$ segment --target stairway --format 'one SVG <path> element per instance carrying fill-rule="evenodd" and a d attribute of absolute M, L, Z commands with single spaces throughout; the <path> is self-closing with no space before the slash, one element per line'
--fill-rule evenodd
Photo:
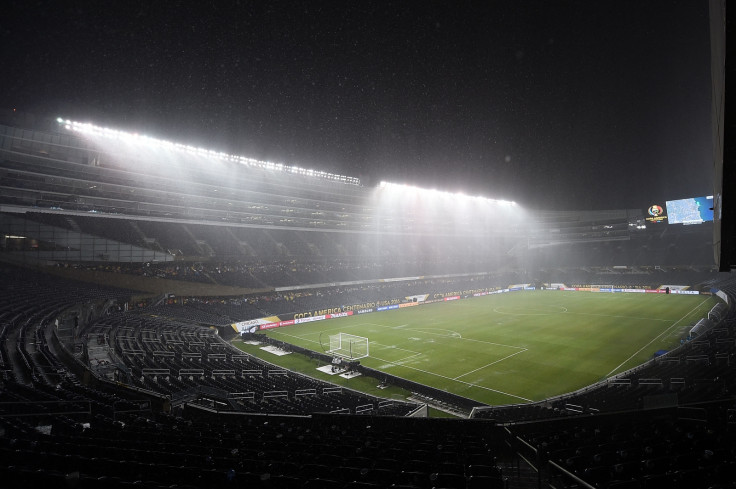
<path fill-rule="evenodd" d="M 516 458 L 513 460 L 506 460 L 499 462 L 503 472 L 504 477 L 507 478 L 506 482 L 505 489 L 538 489 L 541 487 L 545 487 L 544 484 L 540 485 L 537 470 L 526 462 L 524 459 Z"/>
<path fill-rule="evenodd" d="M 163 252 L 164 250 L 156 240 L 155 238 L 151 238 L 145 235 L 145 234 L 138 225 L 135 221 L 129 220 L 131 221 L 126 221 L 130 225 L 133 230 L 139 237 L 141 242 L 147 247 L 154 250 Z"/>
<path fill-rule="evenodd" d="M 78 224 L 70 216 L 64 216 L 64 219 L 69 225 L 72 230 L 79 233 L 82 233 L 82 231 Z"/>

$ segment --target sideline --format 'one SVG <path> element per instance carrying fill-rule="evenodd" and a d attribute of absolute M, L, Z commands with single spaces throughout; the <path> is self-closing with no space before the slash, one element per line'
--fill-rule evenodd
<path fill-rule="evenodd" d="M 634 353 L 611 371 L 605 375 L 605 378 L 609 377 L 621 367 L 628 362 L 642 351 L 653 343 L 658 339 L 669 332 L 673 328 L 678 324 L 685 319 L 694 311 L 703 305 L 707 301 L 711 298 L 707 298 L 692 309 L 681 318 L 667 328 L 645 345 Z"/>

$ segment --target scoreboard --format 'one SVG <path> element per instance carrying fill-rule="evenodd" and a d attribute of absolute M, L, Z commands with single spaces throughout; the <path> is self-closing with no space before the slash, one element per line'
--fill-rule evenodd
<path fill-rule="evenodd" d="M 668 201 L 666 203 L 669 224 L 681 224 L 685 225 L 698 224 L 708 221 L 713 221 L 713 196 L 708 196 L 704 197 L 699 197 Z"/>
<path fill-rule="evenodd" d="M 696 197 L 674 200 L 667 200 L 665 206 L 658 204 L 651 204 L 645 211 L 645 218 L 648 223 L 658 223 L 681 224 L 686 225 L 699 224 L 713 220 L 713 196 L 705 196 L 703 197 Z"/>

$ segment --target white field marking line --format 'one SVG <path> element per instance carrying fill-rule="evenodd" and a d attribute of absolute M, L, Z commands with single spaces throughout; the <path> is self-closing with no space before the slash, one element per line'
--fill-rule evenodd
<path fill-rule="evenodd" d="M 596 316 L 617 318 L 632 319 L 668 322 L 673 320 L 671 319 L 652 318 L 644 317 L 636 317 L 620 315 L 613 315 L 593 313 L 571 312 L 565 312 L 568 314 L 577 315 L 581 315 Z"/>
<path fill-rule="evenodd" d="M 386 349 L 395 350 L 400 350 L 413 353 L 414 354 L 421 354 L 421 352 L 418 352 L 411 350 L 401 348 L 394 345 L 387 345 L 381 344 L 377 342 L 371 341 L 369 341 L 369 344 L 373 344 Z"/>
<path fill-rule="evenodd" d="M 683 333 L 688 330 L 689 326 L 688 325 L 684 325 L 678 329 L 672 330 L 668 336 L 669 337 L 675 337 Z M 692 309 L 685 317 L 686 317 L 693 313 Z M 703 302 L 702 302 L 697 306 L 698 308 L 702 306 Z M 664 343 L 665 339 L 663 336 L 662 340 Z"/>
<path fill-rule="evenodd" d="M 672 328 L 679 322 L 687 318 L 700 308 L 703 304 L 709 300 L 710 299 L 706 298 L 700 303 L 692 309 L 681 318 L 669 328 L 668 329 L 668 330 Z M 679 328 L 682 330 L 686 329 L 689 327 L 686 325 Z"/>
<path fill-rule="evenodd" d="M 383 359 L 372 355 L 370 357 L 382 362 L 418 371 L 431 375 L 470 386 L 486 390 L 518 399 L 529 402 L 533 402 L 532 400 L 527 398 L 502 391 L 467 382 L 460 380 L 456 380 L 446 376 L 425 370 L 410 366 L 401 364 L 397 362 Z M 285 333 L 276 331 L 271 332 L 292 337 L 319 344 L 319 342 L 314 340 L 309 340 Z M 412 357 L 407 357 L 398 361 L 405 361 L 406 359 Z"/>
<path fill-rule="evenodd" d="M 679 323 L 684 319 L 688 317 L 692 312 L 700 307 L 704 303 L 710 299 L 705 299 L 682 317 L 658 335 L 645 345 L 638 350 L 607 374 L 606 374 L 605 378 L 609 376 L 634 357 L 665 334 L 669 334 L 668 332 Z"/>
<path fill-rule="evenodd" d="M 532 400 L 524 397 L 512 394 L 502 391 L 460 380 L 456 380 L 443 375 L 406 365 L 402 365 L 397 363 L 372 356 L 371 358 L 390 364 L 396 365 L 401 367 L 410 369 L 422 372 L 431 375 L 466 385 L 486 390 L 508 396 L 523 400 L 529 402 L 533 402 Z"/>
<path fill-rule="evenodd" d="M 527 350 L 527 348 L 518 346 L 504 344 L 475 339 L 469 338 L 458 338 L 464 341 L 480 342 L 481 343 L 511 348 L 522 350 Z"/>
<path fill-rule="evenodd" d="M 522 350 L 527 348 L 517 346 L 463 337 L 461 334 L 453 330 L 449 330 L 437 328 L 428 328 L 420 330 L 412 328 L 403 328 L 409 324 L 404 324 L 397 326 L 389 326 L 381 324 L 365 322 L 353 325 L 326 329 L 316 332 L 304 333 L 303 336 L 299 336 L 289 335 L 296 338 L 306 339 L 305 336 L 321 334 L 323 332 L 346 329 L 355 327 L 368 326 L 372 326 L 391 329 L 401 329 L 403 331 L 411 331 L 443 337 L 483 343 L 486 344 L 511 348 Z M 437 333 L 433 333 L 428 330 L 433 329 L 440 331 L 444 331 L 452 333 L 458 336 L 449 336 L 445 334 Z M 287 333 L 279 333 L 283 335 Z"/>
<path fill-rule="evenodd" d="M 453 378 L 453 380 L 456 380 L 460 378 L 493 365 L 514 356 L 524 352 L 528 350 L 526 349 L 513 353 L 495 361 L 481 367 L 475 369 L 466 373 Z"/>
<path fill-rule="evenodd" d="M 362 326 L 372 326 L 391 329 L 395 329 L 402 328 L 402 331 L 411 331 L 433 335 L 448 338 L 460 339 L 466 341 L 480 342 L 486 344 L 523 350 L 527 348 L 511 345 L 510 345 L 463 337 L 461 334 L 453 330 L 448 330 L 436 328 L 425 328 L 428 329 L 433 329 L 450 332 L 459 336 L 449 336 L 445 334 L 434 333 L 424 330 L 419 330 L 412 328 L 404 328 L 404 326 L 408 326 L 408 324 L 404 324 L 397 326 L 390 326 L 374 323 L 365 322 L 345 327 L 340 327 L 322 330 L 318 333 L 314 332 L 310 333 L 305 333 L 304 336 L 317 334 L 321 334 L 323 332 L 334 330 L 338 330 Z M 300 336 L 294 336 L 292 337 L 307 339 Z"/>
<path fill-rule="evenodd" d="M 319 344 L 319 342 L 314 340 L 310 340 L 305 337 L 309 335 L 320 334 L 328 330 L 323 330 L 319 332 L 306 333 L 302 335 L 294 335 L 286 333 L 279 331 L 274 330 L 270 332 L 308 341 Z M 372 344 L 389 349 L 393 349 L 400 350 L 412 353 L 414 357 L 415 356 L 422 353 L 411 350 L 405 349 L 392 345 L 387 345 L 372 341 L 369 340 L 369 344 Z M 349 327 L 364 326 L 368 326 L 389 327 L 373 323 L 360 323 Z M 345 328 L 333 328 L 329 330 L 339 330 Z"/>
<path fill-rule="evenodd" d="M 463 339 L 461 334 L 453 330 L 450 330 L 438 328 L 427 328 L 423 329 L 409 328 L 404 329 L 408 331 L 413 331 L 423 333 L 436 335 L 446 337 L 451 337 Z M 428 331 L 427 330 L 445 331 L 446 332 L 451 333 L 451 335 L 445 335 Z M 394 329 L 396 328 L 391 328 Z"/>
<path fill-rule="evenodd" d="M 661 341 L 664 342 L 669 339 L 670 340 L 679 336 L 683 334 L 688 328 L 688 326 L 684 326 L 678 329 L 674 330 L 672 330 L 666 337 L 662 337 Z"/>
<path fill-rule="evenodd" d="M 410 355 L 394 362 L 397 365 L 405 366 L 404 363 L 407 362 L 416 357 L 422 355 L 422 353 L 417 353 L 413 355 Z"/>
<path fill-rule="evenodd" d="M 473 339 L 464 337 L 459 333 L 453 330 L 449 330 L 437 328 L 428 328 L 420 330 L 412 328 L 405 328 L 401 331 L 412 331 L 427 334 L 438 336 L 446 338 L 461 339 L 459 340 L 478 342 L 491 345 L 513 348 L 521 350 L 526 350 L 526 348 L 517 346 L 504 344 L 482 340 Z M 433 333 L 426 329 L 435 329 L 435 330 L 451 332 L 458 336 L 449 336 L 445 334 Z M 381 327 L 394 329 L 393 327 L 380 325 L 374 325 Z"/>
<path fill-rule="evenodd" d="M 422 354 L 423 353 L 396 347 L 389 348 L 385 345 L 373 342 L 369 342 L 380 346 L 387 347 L 387 349 L 393 349 L 400 350 L 412 353 L 413 354 L 398 360 L 400 361 L 404 361 L 408 359 Z M 276 333 L 280 335 L 287 336 L 309 342 L 319 344 L 321 345 L 319 341 L 311 340 L 279 331 L 273 331 L 270 333 Z M 394 363 L 389 361 L 381 360 L 387 363 Z M 371 356 L 373 359 L 378 357 Z"/>

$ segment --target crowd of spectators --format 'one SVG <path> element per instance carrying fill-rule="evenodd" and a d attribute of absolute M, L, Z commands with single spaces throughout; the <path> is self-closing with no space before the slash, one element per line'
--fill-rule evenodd
<path fill-rule="evenodd" d="M 215 284 L 257 289 L 312 284 L 327 284 L 341 282 L 455 273 L 468 273 L 496 269 L 481 263 L 468 264 L 434 263 L 428 267 L 424 259 L 401 257 L 390 259 L 373 259 L 306 261 L 294 259 L 217 262 L 211 261 L 194 262 L 138 263 L 90 263 L 63 263 L 56 266 L 109 273 L 120 273 L 147 277 Z"/>
<path fill-rule="evenodd" d="M 329 308 L 347 310 L 356 306 L 375 307 L 379 304 L 396 304 L 412 301 L 414 296 L 422 296 L 422 300 L 431 300 L 453 294 L 460 295 L 475 292 L 487 291 L 506 286 L 513 277 L 505 274 L 434 278 L 388 282 L 376 282 L 339 286 L 332 286 L 280 292 L 261 293 L 242 296 L 226 297 L 173 297 L 165 301 L 165 305 L 155 310 L 183 319 L 194 316 L 193 310 L 206 313 L 213 324 L 225 324 L 276 315 L 287 315 Z"/>
<path fill-rule="evenodd" d="M 310 285 L 322 285 L 405 277 L 428 276 L 433 274 L 423 272 L 421 260 L 396 259 L 383 262 L 364 260 L 353 261 L 347 260 L 308 262 L 292 259 L 271 261 L 233 262 L 185 262 L 113 264 L 57 264 L 60 267 L 174 280 L 257 289 Z M 641 286 L 656 287 L 662 284 L 681 285 L 697 285 L 713 276 L 713 270 L 687 267 L 570 267 L 566 268 L 544 269 L 533 272 L 506 273 L 509 284 L 519 282 L 564 283 L 570 286 L 588 284 L 606 284 L 637 287 Z M 476 268 L 468 270 L 462 267 L 454 270 L 454 274 L 499 270 L 478 264 Z M 498 273 L 488 271 L 491 276 Z"/>

